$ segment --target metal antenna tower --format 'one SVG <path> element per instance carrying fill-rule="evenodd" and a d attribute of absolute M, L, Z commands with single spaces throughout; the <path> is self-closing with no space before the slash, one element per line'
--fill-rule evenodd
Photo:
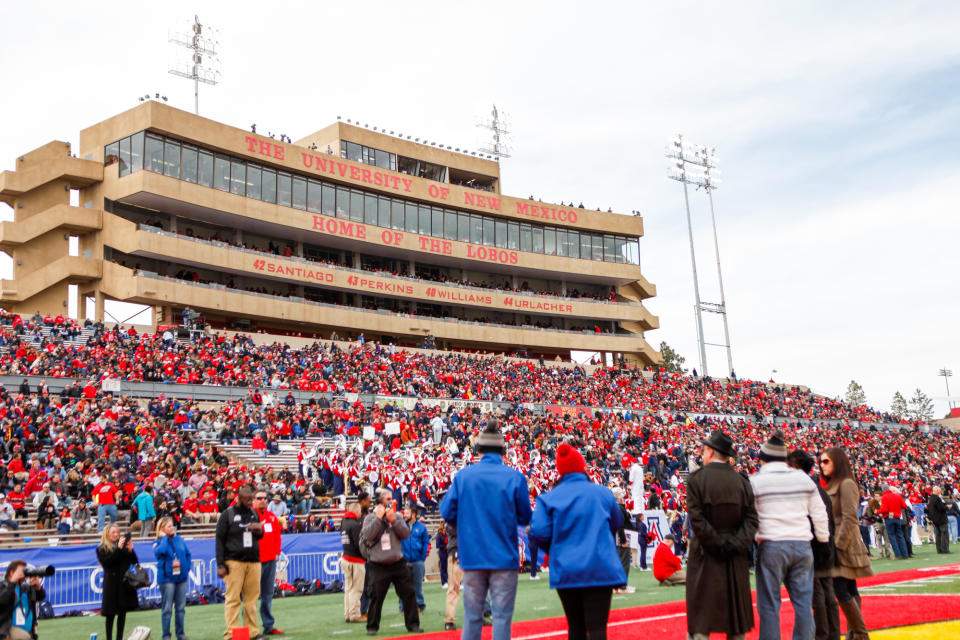
<path fill-rule="evenodd" d="M 949 377 L 952 377 L 953 372 L 945 367 L 938 371 L 938 376 L 944 377 L 945 381 L 947 397 L 948 408 L 953 408 L 953 403 L 951 400 L 949 386 Z"/>
<path fill-rule="evenodd" d="M 670 141 L 666 149 L 666 156 L 676 161 L 669 167 L 668 177 L 682 183 L 688 228 L 694 284 L 696 321 L 698 334 L 698 343 L 702 375 L 708 375 L 708 365 L 706 355 L 702 315 L 704 311 L 722 316 L 725 344 L 710 344 L 710 346 L 720 346 L 726 349 L 729 376 L 733 371 L 733 367 L 721 266 L 712 191 L 717 188 L 721 181 L 715 174 L 719 172 L 714 148 L 708 148 L 702 145 L 684 144 L 682 135 L 678 135 L 675 139 Z M 700 295 L 687 184 L 692 184 L 705 190 L 709 200 L 720 295 L 720 304 L 701 302 Z"/>
<path fill-rule="evenodd" d="M 506 139 L 510 132 L 506 128 L 506 124 L 502 119 L 496 106 L 494 103 L 491 113 L 492 119 L 489 121 L 481 122 L 477 126 L 490 131 L 492 135 L 492 141 L 488 147 L 479 148 L 480 152 L 492 155 L 498 162 L 500 158 L 510 158 L 510 149 L 506 144 Z"/>
<path fill-rule="evenodd" d="M 200 22 L 197 15 L 188 31 L 169 34 L 168 41 L 191 51 L 191 62 L 187 64 L 180 64 L 168 70 L 170 74 L 189 79 L 194 80 L 195 102 L 195 113 L 199 115 L 199 83 L 217 85 L 220 73 L 217 59 L 219 42 L 213 39 L 210 34 L 203 35 L 204 27 Z M 204 56 L 207 56 L 207 66 L 204 66 Z M 206 26 L 208 32 L 213 30 Z"/>

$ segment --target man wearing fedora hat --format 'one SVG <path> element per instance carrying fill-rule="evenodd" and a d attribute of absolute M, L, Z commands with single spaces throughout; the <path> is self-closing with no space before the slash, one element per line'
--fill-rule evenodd
<path fill-rule="evenodd" d="M 726 633 L 729 640 L 740 640 L 754 627 L 749 574 L 749 549 L 757 530 L 758 520 L 750 482 L 731 467 L 729 461 L 735 454 L 732 439 L 720 431 L 714 431 L 708 439 L 702 441 L 703 466 L 687 479 L 687 503 L 692 535 L 690 539 L 686 591 L 688 637 L 692 640 L 706 640 L 711 633 Z"/>

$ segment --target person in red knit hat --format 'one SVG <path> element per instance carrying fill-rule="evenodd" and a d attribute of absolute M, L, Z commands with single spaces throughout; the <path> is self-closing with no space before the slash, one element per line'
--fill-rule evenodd
<path fill-rule="evenodd" d="M 659 582 L 661 586 L 672 586 L 685 584 L 686 580 L 686 573 L 681 570 L 682 564 L 681 559 L 672 552 L 671 545 L 676 542 L 673 534 L 666 534 L 656 550 L 653 560 L 653 572 L 654 576 Z"/>
<path fill-rule="evenodd" d="M 557 590 L 567 619 L 570 638 L 605 638 L 613 588 L 626 585 L 626 576 L 617 552 L 615 533 L 623 524 L 621 509 L 609 488 L 591 482 L 585 473 L 586 467 L 583 456 L 567 443 L 562 443 L 556 450 L 556 467 L 561 479 L 553 489 L 539 497 L 532 517 L 529 536 L 549 553 L 550 587 Z"/>

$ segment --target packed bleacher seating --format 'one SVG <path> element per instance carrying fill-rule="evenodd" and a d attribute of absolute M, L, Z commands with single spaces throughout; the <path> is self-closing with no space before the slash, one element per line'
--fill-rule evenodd
<path fill-rule="evenodd" d="M 923 502 L 934 483 L 958 495 L 959 434 L 926 428 L 874 410 L 818 396 L 805 389 L 746 380 L 699 378 L 657 371 L 552 366 L 548 363 L 437 352 L 413 352 L 369 342 L 344 348 L 323 341 L 301 349 L 285 344 L 257 345 L 248 337 L 201 336 L 185 343 L 117 327 L 81 326 L 66 319 L 3 315 L 0 319 L 0 374 L 83 378 L 58 394 L 27 382 L 0 391 L 0 528 L 3 542 L 57 539 L 89 542 L 110 510 L 94 501 L 118 488 L 117 512 L 122 519 L 136 521 L 130 504 L 149 484 L 158 516 L 172 515 L 186 535 L 211 535 L 214 514 L 231 503 L 239 486 L 250 481 L 270 487 L 289 532 L 334 530 L 345 498 L 382 485 L 432 511 L 456 470 L 474 459 L 476 439 L 488 416 L 472 402 L 439 403 L 439 399 L 494 400 L 508 403 L 499 414 L 508 444 L 507 462 L 527 475 L 532 496 L 548 489 L 556 479 L 552 455 L 560 442 L 570 440 L 584 451 L 590 477 L 609 485 L 627 486 L 627 470 L 637 460 L 646 473 L 647 507 L 663 506 L 683 522 L 683 477 L 695 466 L 701 440 L 721 424 L 741 448 L 736 464 L 746 472 L 756 469 L 760 444 L 769 436 L 775 418 L 791 446 L 813 451 L 839 445 L 851 454 L 861 487 L 870 493 L 884 483 L 900 487 L 913 504 Z M 177 400 L 177 383 L 251 387 L 242 398 L 218 404 Z M 167 394 L 147 400 L 118 397 L 104 391 L 101 383 L 109 378 L 170 382 Z M 396 397 L 376 404 L 345 400 L 343 394 L 361 392 Z M 299 404 L 290 389 L 310 390 L 314 398 Z M 880 428 L 860 429 L 859 421 L 888 424 Z M 549 411 L 536 410 L 529 403 L 553 405 Z M 40 328 L 56 329 L 36 338 Z"/>

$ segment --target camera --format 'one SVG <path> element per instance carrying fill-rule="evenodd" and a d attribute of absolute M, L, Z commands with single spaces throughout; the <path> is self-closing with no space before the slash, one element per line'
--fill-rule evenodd
<path fill-rule="evenodd" d="M 41 565 L 43 566 L 31 567 L 24 567 L 24 576 L 28 578 L 38 577 L 40 578 L 52 576 L 55 572 L 55 565 Z"/>

